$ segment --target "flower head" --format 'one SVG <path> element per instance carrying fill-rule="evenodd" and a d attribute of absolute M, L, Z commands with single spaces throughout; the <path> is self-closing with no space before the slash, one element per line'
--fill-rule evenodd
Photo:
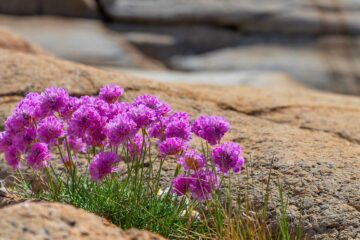
<path fill-rule="evenodd" d="M 40 106 L 42 102 L 42 98 L 40 94 L 33 92 L 31 92 L 27 94 L 24 99 L 21 100 L 18 104 L 15 109 L 15 112 L 27 115 L 28 116 L 33 119 L 36 119 L 40 117 L 41 113 L 41 111 Z"/>
<path fill-rule="evenodd" d="M 34 169 L 38 169 L 38 170 L 42 169 L 48 165 L 48 161 L 50 160 L 50 153 L 48 147 L 49 146 L 45 143 L 34 143 L 27 152 L 27 161 L 28 165 L 32 167 Z"/>
<path fill-rule="evenodd" d="M 62 123 L 54 116 L 48 116 L 41 120 L 38 125 L 37 134 L 40 141 L 46 143 L 50 145 L 52 145 L 56 144 L 57 139 L 63 135 L 63 123 Z"/>
<path fill-rule="evenodd" d="M 111 85 L 107 85 L 101 88 L 99 93 L 99 97 L 108 103 L 115 103 L 124 93 L 124 89 L 123 89 L 120 87 L 119 86 L 110 84 Z"/>
<path fill-rule="evenodd" d="M 134 136 L 138 130 L 137 125 L 134 121 L 125 114 L 121 114 L 119 115 L 118 115 L 108 123 L 107 124 L 105 128 L 106 136 L 108 137 L 109 141 L 112 146 L 116 146 L 122 143 L 128 139 Z"/>
<path fill-rule="evenodd" d="M 181 165 L 185 170 L 193 170 L 195 171 L 200 169 L 205 166 L 205 159 L 203 155 L 201 154 L 196 153 L 195 150 L 191 149 L 188 149 L 183 155 L 179 157 L 177 163 Z"/>
<path fill-rule="evenodd" d="M 198 136 L 206 140 L 209 144 L 214 145 L 220 142 L 221 139 L 224 135 L 229 129 L 229 124 L 223 117 L 217 116 L 200 116 L 199 118 L 194 121 L 192 131 Z"/>
<path fill-rule="evenodd" d="M 126 102 L 116 102 L 114 103 L 109 105 L 109 111 L 107 115 L 109 120 L 113 119 L 115 117 L 120 114 L 127 114 L 130 109 L 131 109 L 132 105 Z"/>
<path fill-rule="evenodd" d="M 189 185 L 189 191 L 191 192 L 191 196 L 195 199 L 199 201 L 201 201 L 210 200 L 212 196 L 213 191 L 219 187 L 220 183 L 219 184 L 219 179 L 214 175 L 212 171 L 206 170 L 200 170 L 191 175 L 192 180 L 191 181 Z"/>
<path fill-rule="evenodd" d="M 93 107 L 85 105 L 83 105 L 77 109 L 73 114 L 71 119 L 70 120 L 69 124 L 70 132 L 71 132 L 77 136 L 82 137 L 84 136 L 88 129 L 94 129 L 103 124 L 102 120 L 103 120 L 101 116 L 97 110 Z"/>
<path fill-rule="evenodd" d="M 157 118 L 159 118 L 166 115 L 169 111 L 170 113 L 170 106 L 167 104 L 161 101 L 155 96 L 148 95 L 144 95 L 142 96 L 138 96 L 134 101 L 134 105 L 144 105 L 149 108 L 155 111 L 155 114 Z"/>
<path fill-rule="evenodd" d="M 181 151 L 185 148 L 185 144 L 183 140 L 179 138 L 174 137 L 172 138 L 168 138 L 159 144 L 158 148 L 160 156 L 164 157 L 170 155 L 175 155 L 180 154 Z"/>
<path fill-rule="evenodd" d="M 108 103 L 102 99 L 98 97 L 88 96 L 82 96 L 79 101 L 80 105 L 83 106 L 90 107 L 96 110 L 102 117 L 106 117 L 109 112 L 110 108 Z"/>
<path fill-rule="evenodd" d="M 50 115 L 55 112 L 59 112 L 66 104 L 68 100 L 69 96 L 67 92 L 67 91 L 62 88 L 52 87 L 45 89 L 43 93 L 41 94 L 42 100 L 40 108 L 41 108 L 42 115 L 45 116 Z"/>
<path fill-rule="evenodd" d="M 232 142 L 226 142 L 217 146 L 212 150 L 211 157 L 213 159 L 214 163 L 217 168 L 219 172 L 226 174 L 231 168 L 235 172 L 239 172 L 244 164 L 245 161 L 242 155 L 242 151 L 241 147 L 237 144 Z"/>
<path fill-rule="evenodd" d="M 140 128 L 146 127 L 150 125 L 155 119 L 155 114 L 154 110 L 142 104 L 138 105 L 131 106 L 133 107 L 129 109 L 129 115 L 137 125 Z"/>
<path fill-rule="evenodd" d="M 177 137 L 187 141 L 191 139 L 191 131 L 190 118 L 188 114 L 184 112 L 176 112 L 171 115 L 165 119 L 164 123 L 165 127 L 165 136 L 168 138 L 173 137 Z"/>
<path fill-rule="evenodd" d="M 19 167 L 20 163 L 20 153 L 17 149 L 16 147 L 12 146 L 5 151 L 5 159 L 8 165 L 10 166 L 15 170 Z"/>
<path fill-rule="evenodd" d="M 72 115 L 80 105 L 80 100 L 78 98 L 74 97 L 69 97 L 63 108 L 60 109 L 59 112 L 62 118 L 66 120 L 70 119 Z"/>
<path fill-rule="evenodd" d="M 184 195 L 188 192 L 189 186 L 192 180 L 192 178 L 184 175 L 179 175 L 174 179 L 172 180 L 171 184 L 172 188 L 172 192 L 179 196 L 183 196 Z"/>
<path fill-rule="evenodd" d="M 120 160 L 116 154 L 117 153 L 109 152 L 101 152 L 97 154 L 96 154 L 89 166 L 90 179 L 94 181 L 98 181 L 99 182 L 107 175 L 114 172 L 118 171 L 118 168 L 113 166 L 120 161 Z"/>
<path fill-rule="evenodd" d="M 24 152 L 28 146 L 32 144 L 35 140 L 37 135 L 37 132 L 35 128 L 27 128 L 26 130 L 17 134 L 14 134 L 12 137 L 13 146 L 15 146 L 19 151 Z"/>
<path fill-rule="evenodd" d="M 31 118 L 27 115 L 23 113 L 17 112 L 15 112 L 7 118 L 5 122 L 5 130 L 9 132 L 9 133 L 16 134 L 26 131 L 26 129 L 32 126 Z"/>

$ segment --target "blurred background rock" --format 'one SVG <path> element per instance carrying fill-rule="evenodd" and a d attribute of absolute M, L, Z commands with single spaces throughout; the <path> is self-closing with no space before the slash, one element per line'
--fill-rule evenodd
<path fill-rule="evenodd" d="M 205 83 L 227 85 L 248 85 L 277 88 L 304 86 L 326 91 L 360 95 L 360 0 L 186 0 L 4 0 L 0 0 L 0 25 L 18 33 L 50 54 L 71 60 L 104 68 L 131 72 L 133 74 L 159 80 L 192 83 Z M 0 32 L 0 40 L 6 36 Z"/>

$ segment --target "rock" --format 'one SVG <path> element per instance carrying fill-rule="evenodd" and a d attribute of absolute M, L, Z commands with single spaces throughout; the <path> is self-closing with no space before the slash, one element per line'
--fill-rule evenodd
<path fill-rule="evenodd" d="M 72 206 L 55 203 L 40 202 L 38 203 L 26 202 L 21 204 L 18 204 L 0 209 L 0 215 L 1 219 L 0 226 L 2 230 L 0 233 L 0 239 L 27 239 L 31 240 L 50 239 L 58 240 L 59 239 L 85 239 L 124 240 L 144 240 L 148 239 L 159 240 L 165 240 L 158 235 L 143 231 L 133 230 L 125 232 L 110 223 L 106 220 L 85 211 Z"/>
<path fill-rule="evenodd" d="M 7 192 L 0 189 L 0 210 L 3 207 L 19 203 L 25 201 L 16 195 L 7 193 Z"/>
<path fill-rule="evenodd" d="M 130 230 L 125 231 L 126 236 L 130 239 L 128 240 L 165 240 L 164 238 L 156 234 L 152 233 L 142 230 L 132 229 L 128 229 Z"/>
<path fill-rule="evenodd" d="M 271 72 L 243 71 L 225 71 L 203 72 L 189 72 L 165 71 L 129 70 L 121 70 L 124 72 L 140 77 L 167 83 L 175 82 L 173 83 L 196 84 L 207 84 L 225 86 L 235 86 L 242 85 L 266 88 L 276 89 L 299 88 L 304 88 L 301 84 L 287 75 L 282 73 Z"/>
<path fill-rule="evenodd" d="M 40 14 L 47 15 L 56 15 L 70 17 L 81 17 L 92 18 L 97 16 L 97 8 L 95 2 L 92 0 L 64 0 L 60 1 L 54 0 L 40 0 L 41 6 Z"/>
<path fill-rule="evenodd" d="M 37 12 L 39 8 L 39 0 L 28 0 L 25 2 L 21 0 L 12 0 L 8 1 L 1 1 L 0 4 L 0 13 L 3 14 L 33 14 Z"/>
<path fill-rule="evenodd" d="M 272 203 L 276 204 L 278 200 L 276 184 L 278 178 L 289 198 L 289 218 L 294 219 L 301 214 L 305 229 L 311 239 L 337 239 L 337 235 L 344 239 L 360 239 L 360 213 L 359 209 L 360 195 L 359 183 L 360 179 L 360 126 L 358 122 L 360 115 L 360 98 L 324 93 L 302 89 L 285 89 L 280 90 L 230 86 L 203 86 L 181 84 L 161 83 L 146 80 L 126 74 L 99 70 L 89 67 L 49 57 L 27 54 L 6 50 L 0 50 L 0 80 L 2 84 L 0 91 L 0 111 L 5 117 L 19 99 L 29 90 L 41 90 L 48 86 L 59 86 L 67 88 L 72 95 L 96 94 L 100 86 L 112 82 L 120 85 L 126 89 L 125 99 L 130 99 L 141 94 L 154 94 L 170 103 L 172 108 L 181 111 L 186 111 L 194 117 L 204 114 L 221 115 L 228 119 L 232 129 L 223 141 L 238 141 L 245 151 L 247 161 L 252 170 L 256 200 L 263 181 L 267 179 L 269 168 L 273 167 L 273 175 L 271 197 Z M 175 162 L 168 161 L 164 169 L 174 169 Z M 305 210 L 302 203 L 305 198 L 308 203 Z M 246 174 L 240 174 L 242 184 Z M 165 180 L 172 177 L 164 175 Z M 244 186 L 239 186 L 239 191 Z"/>
<path fill-rule="evenodd" d="M 6 26 L 42 47 L 49 52 L 59 57 L 66 59 L 94 65 L 110 65 L 116 67 L 125 67 L 132 68 L 136 67 L 148 69 L 162 69 L 162 64 L 145 57 L 118 34 L 108 30 L 98 20 L 73 19 L 69 19 L 54 17 L 3 17 L 0 17 L 1 24 Z"/>
<path fill-rule="evenodd" d="M 297 80 L 301 83 L 313 88 L 335 92 L 360 95 L 360 87 L 357 77 L 360 73 L 358 70 L 360 66 L 356 60 L 359 56 L 357 52 L 350 49 L 354 49 L 359 40 L 358 38 L 354 44 L 351 39 L 338 37 L 321 39 L 316 41 L 308 39 L 299 39 L 297 43 L 292 42 L 287 39 L 274 39 L 265 43 L 253 38 L 245 39 L 240 42 L 238 46 L 214 51 L 194 56 L 176 56 L 172 58 L 170 64 L 172 68 L 180 70 L 195 71 L 233 71 L 238 70 L 255 71 L 282 72 Z"/>
<path fill-rule="evenodd" d="M 113 1 L 102 1 L 108 13 L 115 21 L 126 22 L 154 23 L 173 24 L 202 24 L 228 26 L 240 29 L 243 31 L 249 31 L 294 34 L 316 34 L 321 32 L 334 33 L 344 32 L 344 23 L 343 16 L 346 16 L 345 24 L 350 32 L 358 34 L 360 33 L 359 17 L 360 2 L 352 0 L 346 0 L 339 2 L 314 1 L 306 2 L 300 0 L 290 1 L 280 0 L 272 1 L 260 0 L 254 1 L 250 0 L 244 1 L 226 0 L 226 3 L 215 0 L 202 0 L 198 1 L 176 0 L 171 1 L 165 0 L 148 1 L 142 0 L 115 0 Z"/>
<path fill-rule="evenodd" d="M 107 25 L 112 29 L 120 32 L 124 38 L 148 56 L 155 58 L 167 63 L 172 56 L 177 55 L 192 55 L 202 53 L 216 49 L 232 46 L 237 44 L 242 37 L 240 33 L 227 29 L 215 26 L 203 25 L 180 25 L 175 27 L 166 25 L 154 24 L 149 25 L 145 24 L 128 24 L 115 22 Z"/>
<path fill-rule="evenodd" d="M 1 27 L 0 28 L 0 48 L 14 50 L 27 53 L 38 54 L 46 54 L 46 52 L 37 46 L 27 41 L 20 36 L 14 33 L 7 28 Z"/>
<path fill-rule="evenodd" d="M 96 11 L 96 7 L 93 1 L 87 0 L 62 0 L 61 3 L 56 0 L 25 0 L 27 1 L 19 0 L 5 0 L 0 2 L 0 14 L 21 15 L 37 15 L 41 14 L 46 15 L 58 15 L 72 17 L 93 17 L 97 16 Z"/>

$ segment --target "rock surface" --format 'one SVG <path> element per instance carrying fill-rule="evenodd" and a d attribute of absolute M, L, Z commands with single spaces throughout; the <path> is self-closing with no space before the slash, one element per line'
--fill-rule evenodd
<path fill-rule="evenodd" d="M 320 33 L 319 36 L 297 35 L 252 32 L 248 34 L 238 30 L 221 26 L 201 24 L 177 25 L 156 24 L 152 25 L 131 23 L 112 23 L 105 26 L 100 21 L 85 19 L 67 19 L 56 17 L 17 17 L 1 16 L 0 23 L 23 35 L 51 53 L 61 58 L 102 67 L 140 69 L 163 70 L 169 68 L 178 71 L 195 72 L 192 76 L 186 74 L 192 81 L 203 84 L 203 80 L 197 80 L 198 72 L 211 71 L 218 75 L 222 72 L 230 72 L 229 75 L 248 75 L 248 72 L 255 72 L 255 79 L 258 74 L 273 79 L 274 74 L 283 74 L 311 88 L 334 92 L 359 95 L 360 91 L 359 77 L 360 73 L 360 41 L 358 36 L 346 34 L 334 36 Z M 233 78 L 232 85 L 239 84 L 238 78 Z M 269 80 L 264 86 L 273 85 L 273 81 Z"/>
<path fill-rule="evenodd" d="M 224 28 L 206 25 L 181 25 L 177 26 L 154 24 L 140 24 L 116 22 L 107 25 L 112 29 L 121 33 L 121 35 L 145 54 L 161 61 L 168 62 L 172 56 L 181 55 L 194 55 L 217 49 L 237 45 L 241 38 L 242 38 L 241 33 Z"/>
<path fill-rule="evenodd" d="M 144 231 L 132 230 L 125 232 L 121 230 L 104 219 L 80 209 L 67 205 L 55 203 L 45 203 L 47 202 L 37 203 L 26 202 L 18 204 L 0 209 L 0 226 L 1 230 L 0 235 L 0 239 L 16 239 L 39 240 L 51 239 L 55 240 L 66 239 L 71 239 L 78 240 L 83 239 L 96 240 L 100 239 L 109 240 L 165 240 L 158 235 Z"/>
<path fill-rule="evenodd" d="M 27 53 L 38 54 L 46 54 L 46 52 L 37 46 L 27 41 L 22 37 L 16 34 L 12 31 L 9 29 L 4 27 L 0 27 L 0 48 L 8 49 Z"/>
<path fill-rule="evenodd" d="M 358 79 L 360 64 L 356 59 L 360 56 L 355 49 L 350 47 L 352 41 L 347 38 L 335 37 L 317 40 L 301 39 L 295 44 L 288 39 L 284 41 L 280 39 L 269 40 L 266 44 L 253 38 L 248 39 L 244 39 L 236 46 L 192 56 L 176 56 L 171 59 L 170 66 L 175 69 L 190 71 L 236 71 L 281 72 L 287 74 L 301 83 L 312 88 L 341 93 L 360 94 L 360 86 Z M 356 39 L 356 44 L 360 43 L 360 39 Z"/>
<path fill-rule="evenodd" d="M 110 82 L 118 84 L 125 88 L 127 100 L 144 93 L 154 94 L 170 103 L 174 110 L 188 111 L 194 118 L 201 114 L 222 115 L 230 121 L 232 128 L 226 139 L 238 142 L 243 146 L 253 173 L 254 182 L 260 186 L 267 178 L 271 160 L 275 159 L 273 165 L 274 185 L 278 178 L 289 197 L 289 218 L 294 219 L 301 215 L 305 226 L 305 232 L 315 239 L 360 239 L 360 123 L 360 98 L 324 93 L 302 89 L 284 90 L 261 89 L 249 87 L 236 87 L 202 86 L 179 84 L 165 84 L 145 80 L 125 74 L 99 70 L 89 67 L 44 56 L 38 56 L 0 49 L 0 80 L 2 84 L 0 91 L 0 102 L 1 124 L 4 118 L 27 91 L 41 90 L 48 86 L 59 86 L 67 88 L 73 95 L 96 94 L 100 86 Z M 169 162 L 163 169 L 173 170 L 175 163 Z M 277 191 L 275 185 L 272 198 L 276 201 Z"/>
<path fill-rule="evenodd" d="M 253 71 L 217 71 L 209 72 L 203 71 L 190 73 L 175 71 L 162 71 L 140 70 L 130 70 L 124 69 L 123 72 L 130 73 L 131 75 L 167 83 L 201 84 L 205 84 L 225 86 L 252 86 L 261 88 L 282 89 L 304 88 L 301 84 L 287 75 L 279 72 Z"/>
<path fill-rule="evenodd" d="M 157 0 L 153 1 L 137 0 L 114 0 L 112 1 L 102 1 L 109 15 L 115 22 L 112 27 L 119 30 L 132 43 L 147 55 L 162 61 L 171 68 L 179 71 L 201 71 L 212 70 L 217 71 L 244 70 L 281 72 L 313 88 L 334 92 L 359 95 L 360 91 L 359 77 L 360 61 L 359 41 L 360 27 L 360 2 L 355 0 L 330 1 L 324 0 L 303 1 L 299 0 L 246 0 L 242 1 L 234 0 L 219 1 L 215 0 L 199 0 L 195 1 L 181 0 Z M 341 41 L 333 41 L 334 36 Z"/>
<path fill-rule="evenodd" d="M 25 0 L 27 1 L 19 0 L 4 0 L 0 2 L 0 14 L 28 15 L 56 15 L 74 17 L 93 17 L 97 16 L 96 11 L 96 7 L 93 1 L 89 0 L 60 0 L 62 1 L 54 0 Z"/>
<path fill-rule="evenodd" d="M 0 16 L 0 24 L 9 28 L 13 29 L 16 33 L 20 34 L 30 41 L 35 43 L 44 49 L 53 54 L 64 59 L 70 60 L 93 65 L 134 68 L 153 69 L 162 69 L 162 64 L 148 58 L 142 54 L 124 39 L 119 35 L 107 29 L 98 20 L 80 19 L 70 19 L 58 17 L 20 17 Z"/>
<path fill-rule="evenodd" d="M 360 4 L 357 0 L 329 1 L 312 1 L 292 0 L 294 1 L 280 0 L 271 1 L 263 0 L 248 0 L 244 1 L 230 0 L 223 1 L 211 0 L 199 0 L 195 1 L 181 0 L 157 0 L 153 1 L 139 0 L 116 0 L 114 1 L 103 1 L 110 16 L 114 19 L 123 22 L 159 23 L 172 24 L 183 24 L 196 23 L 229 26 L 235 27 L 244 31 L 272 32 L 292 34 L 316 34 L 321 32 L 338 33 L 344 31 L 344 21 L 346 22 L 348 30 L 356 34 L 360 34 Z M 346 19 L 342 20 L 344 15 L 346 15 Z"/>

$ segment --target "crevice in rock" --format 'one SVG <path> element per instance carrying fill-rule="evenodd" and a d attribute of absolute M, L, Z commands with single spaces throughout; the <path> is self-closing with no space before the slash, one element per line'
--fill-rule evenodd
<path fill-rule="evenodd" d="M 337 131 L 332 132 L 332 131 L 325 130 L 314 128 L 307 126 L 299 126 L 299 129 L 302 129 L 311 131 L 322 132 L 334 135 L 337 137 L 347 141 L 354 144 L 359 144 L 360 146 L 360 140 L 358 139 L 353 138 L 344 134 L 345 133 L 339 132 L 335 132 Z"/>
<path fill-rule="evenodd" d="M 259 109 L 252 111 L 242 111 L 230 105 L 223 102 L 217 104 L 219 108 L 223 109 L 221 110 L 232 111 L 250 116 L 259 118 L 263 120 L 278 124 L 284 124 L 292 127 L 296 127 L 296 126 L 289 123 L 290 122 L 281 121 L 283 122 L 272 120 L 267 118 L 263 118 L 262 115 L 279 111 L 286 109 L 297 107 L 310 107 L 308 106 L 295 106 L 291 105 L 285 106 L 278 106 L 270 108 Z M 299 126 L 298 129 L 320 132 L 326 133 L 339 138 L 353 144 L 357 144 L 360 145 L 360 140 L 355 138 L 353 138 L 341 132 L 324 130 L 322 129 L 314 128 L 307 126 Z"/>

